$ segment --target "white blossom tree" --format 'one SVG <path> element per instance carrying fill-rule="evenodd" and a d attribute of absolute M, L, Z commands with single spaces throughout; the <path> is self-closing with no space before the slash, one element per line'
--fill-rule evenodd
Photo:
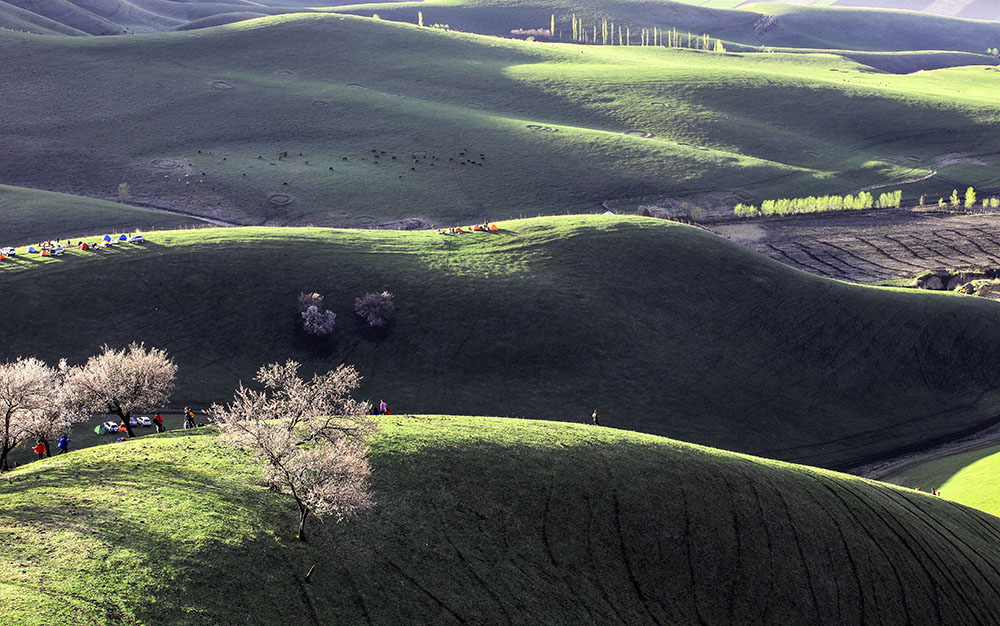
<path fill-rule="evenodd" d="M 316 292 L 307 293 L 301 292 L 298 299 L 302 329 L 309 334 L 320 336 L 329 335 L 333 330 L 337 313 L 322 308 L 324 297 Z"/>
<path fill-rule="evenodd" d="M 305 381 L 298 376 L 299 363 L 290 360 L 283 364 L 274 363 L 261 367 L 254 379 L 264 387 L 262 392 L 239 385 L 232 402 L 225 406 L 213 405 L 209 413 L 222 432 L 222 442 L 252 454 L 263 471 L 263 482 L 275 491 L 290 494 L 295 500 L 298 510 L 297 538 L 306 541 L 305 524 L 309 515 L 333 517 L 339 521 L 373 505 L 368 482 L 371 472 L 366 439 L 376 431 L 376 422 L 364 416 L 363 405 L 351 399 L 350 392 L 357 388 L 361 377 L 352 367 L 344 366 Z"/>
<path fill-rule="evenodd" d="M 88 417 L 80 406 L 74 403 L 72 393 L 67 380 L 70 371 L 65 359 L 61 359 L 57 369 L 50 369 L 50 373 L 45 401 L 25 415 L 21 427 L 25 442 L 36 440 L 44 444 L 47 451 L 51 455 L 50 442 L 69 432 L 73 423 L 83 421 Z"/>
<path fill-rule="evenodd" d="M 367 293 L 360 297 L 355 299 L 355 313 L 367 321 L 370 326 L 375 327 L 380 327 L 385 325 L 391 318 L 395 309 L 394 299 L 393 294 L 387 291 L 379 293 Z"/>
<path fill-rule="evenodd" d="M 0 470 L 9 470 L 8 454 L 27 438 L 26 428 L 37 412 L 43 409 L 50 402 L 52 389 L 56 382 L 56 372 L 39 359 L 33 357 L 21 359 L 0 365 L 0 434 Z"/>
<path fill-rule="evenodd" d="M 116 350 L 104 345 L 101 354 L 92 357 L 82 366 L 72 368 L 67 376 L 74 404 L 89 412 L 115 414 L 124 422 L 129 438 L 134 436 L 129 418 L 137 411 L 147 411 L 165 404 L 173 388 L 177 367 L 164 351 L 156 348 L 145 349 L 144 344 L 131 343 L 126 349 Z"/>

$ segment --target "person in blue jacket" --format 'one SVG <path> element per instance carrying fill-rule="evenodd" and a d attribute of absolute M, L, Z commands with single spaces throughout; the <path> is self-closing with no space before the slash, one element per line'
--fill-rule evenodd
<path fill-rule="evenodd" d="M 68 435 L 64 435 L 58 440 L 57 446 L 60 450 L 60 454 L 68 452 L 68 448 L 70 439 L 69 439 Z"/>

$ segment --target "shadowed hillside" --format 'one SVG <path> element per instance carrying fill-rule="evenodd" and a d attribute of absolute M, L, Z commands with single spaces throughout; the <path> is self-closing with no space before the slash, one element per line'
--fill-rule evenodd
<path fill-rule="evenodd" d="M 44 625 L 57 612 L 63 624 L 122 623 L 170 626 L 193 624 L 557 624 L 604 623 L 651 624 L 996 624 L 1000 523 L 993 517 L 937 498 L 841 475 L 728 454 L 658 438 L 593 427 L 485 418 L 395 417 L 382 420 L 383 433 L 374 441 L 373 485 L 377 508 L 358 519 L 330 527 L 331 536 L 304 545 L 293 540 L 293 503 L 258 486 L 242 458 L 219 447 L 212 430 L 162 435 L 82 451 L 19 469 L 0 485 L 0 610 L 20 626 Z M 113 472 L 123 477 L 95 490 Z M 315 564 L 309 584 L 302 579 Z"/>
<path fill-rule="evenodd" d="M 63 355 L 79 363 L 106 342 L 119 347 L 137 339 L 167 350 L 180 365 L 177 406 L 224 400 L 264 362 L 296 358 L 311 368 L 331 368 L 342 362 L 354 363 L 365 378 L 361 393 L 376 402 L 383 396 L 395 411 L 491 414 L 585 421 L 596 407 L 610 425 L 821 466 L 843 467 L 986 425 L 998 415 L 1000 370 L 994 357 L 1000 346 L 998 304 L 965 296 L 855 286 L 805 274 L 700 230 L 646 218 L 574 217 L 502 222 L 500 233 L 446 236 L 432 232 L 339 231 L 315 229 L 213 229 L 147 234 L 148 243 L 45 260 L 34 256 L 0 266 L 6 304 L 0 358 L 34 354 L 52 362 Z M 301 291 L 319 291 L 338 318 L 332 339 L 316 342 L 296 331 L 297 297 Z M 371 333 L 352 312 L 354 297 L 385 288 L 397 296 L 397 318 L 388 333 Z M 66 303 L 87 302 L 87 307 L 51 306 L 50 293 Z"/>

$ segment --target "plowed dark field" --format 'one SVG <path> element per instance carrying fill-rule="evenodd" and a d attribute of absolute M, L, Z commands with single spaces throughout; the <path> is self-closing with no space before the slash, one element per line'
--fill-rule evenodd
<path fill-rule="evenodd" d="M 711 227 L 714 232 L 789 265 L 825 277 L 868 283 L 909 277 L 929 269 L 964 268 L 1000 266 L 1000 214 L 955 214 L 906 210 L 883 211 L 829 215 L 815 215 L 715 225 Z"/>

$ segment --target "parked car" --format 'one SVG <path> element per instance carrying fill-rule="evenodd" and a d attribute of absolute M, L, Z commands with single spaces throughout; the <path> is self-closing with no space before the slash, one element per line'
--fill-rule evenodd
<path fill-rule="evenodd" d="M 141 416 L 137 418 L 134 418 L 138 425 L 144 427 L 148 427 L 152 426 L 152 419 L 146 416 Z"/>
<path fill-rule="evenodd" d="M 115 420 L 108 420 L 103 423 L 104 428 L 109 432 L 117 432 L 119 429 L 119 422 Z"/>
<path fill-rule="evenodd" d="M 130 243 L 141 243 L 145 242 L 144 236 L 140 234 L 130 236 L 127 241 Z"/>
<path fill-rule="evenodd" d="M 0 255 L 7 256 L 16 256 L 16 249 L 12 247 L 4 247 L 0 249 Z"/>

